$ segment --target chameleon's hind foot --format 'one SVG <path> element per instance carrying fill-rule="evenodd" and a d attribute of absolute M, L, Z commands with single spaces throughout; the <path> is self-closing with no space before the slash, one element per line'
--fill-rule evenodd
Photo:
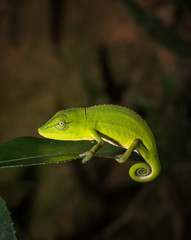
<path fill-rule="evenodd" d="M 130 156 L 133 151 L 133 149 L 134 151 L 139 144 L 140 144 L 140 140 L 139 139 L 135 139 L 123 155 L 117 155 L 115 158 L 116 161 L 120 163 L 123 163 L 127 161 L 127 158 L 128 160 Z"/>
<path fill-rule="evenodd" d="M 124 155 L 116 155 L 114 159 L 119 163 L 123 163 L 126 162 L 126 158 L 125 160 Z"/>

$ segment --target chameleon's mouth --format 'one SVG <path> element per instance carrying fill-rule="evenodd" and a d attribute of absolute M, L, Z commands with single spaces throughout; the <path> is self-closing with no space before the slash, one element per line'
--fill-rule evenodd
<path fill-rule="evenodd" d="M 40 127 L 38 130 L 39 135 L 40 133 L 40 136 L 43 132 Z"/>
<path fill-rule="evenodd" d="M 56 138 L 53 133 L 49 132 L 48 133 L 48 129 L 43 130 L 45 129 L 41 129 L 41 126 L 38 130 L 38 133 L 42 136 L 46 138 L 49 138 L 56 139 Z"/>
<path fill-rule="evenodd" d="M 40 127 L 38 130 L 38 132 L 41 136 L 45 136 L 43 135 L 47 132 L 43 131 Z"/>
<path fill-rule="evenodd" d="M 46 138 L 53 139 L 57 140 L 55 139 L 58 139 L 59 141 L 60 137 L 59 134 L 51 131 L 51 127 L 50 126 L 48 127 L 44 125 L 42 127 L 38 128 L 38 133 L 42 136 Z"/>
<path fill-rule="evenodd" d="M 49 131 L 50 133 L 49 129 L 50 128 L 45 125 L 44 125 L 42 126 L 39 128 L 38 127 L 38 132 L 41 136 L 45 136 Z"/>
<path fill-rule="evenodd" d="M 52 123 L 48 124 L 46 123 L 43 125 L 39 128 L 38 127 L 38 132 L 41 133 L 50 132 L 50 130 L 53 126 L 53 124 Z"/>

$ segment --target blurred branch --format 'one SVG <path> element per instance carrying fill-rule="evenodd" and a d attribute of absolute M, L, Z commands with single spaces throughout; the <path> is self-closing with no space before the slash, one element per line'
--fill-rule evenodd
<path fill-rule="evenodd" d="M 65 15 L 65 11 L 67 0 L 50 0 L 50 4 L 51 18 L 51 37 L 53 42 L 55 46 L 59 45 L 62 39 L 60 38 L 62 37 L 61 35 L 63 32 L 63 22 L 66 22 L 62 20 Z"/>
<path fill-rule="evenodd" d="M 104 93 L 104 89 L 101 87 L 97 86 L 95 82 L 94 83 L 89 75 L 89 70 L 90 68 L 89 63 L 87 57 L 87 55 L 83 53 L 81 53 L 81 81 L 84 92 L 87 98 L 88 107 L 89 106 L 94 105 L 100 103 L 99 101 Z"/>
<path fill-rule="evenodd" d="M 189 0 L 174 0 L 174 1 L 178 6 L 179 7 L 186 9 L 186 10 L 191 11 L 191 1 Z"/>
<path fill-rule="evenodd" d="M 131 203 L 129 204 L 128 205 L 119 218 L 112 222 L 108 225 L 97 239 L 108 239 L 116 232 L 121 228 L 128 224 L 136 213 L 140 206 L 150 193 L 155 185 L 155 183 L 149 183 L 151 184 L 147 184 L 142 187 L 134 198 L 133 198 Z"/>
<path fill-rule="evenodd" d="M 108 58 L 109 58 L 108 54 L 107 49 L 105 46 L 101 46 L 99 50 L 99 61 L 102 74 L 106 91 L 106 92 L 111 99 L 111 102 L 117 104 L 115 103 L 120 103 L 123 92 L 127 89 L 126 88 L 125 84 L 119 84 L 112 73 L 110 68 L 109 66 L 109 62 Z"/>
<path fill-rule="evenodd" d="M 17 45 L 19 42 L 19 26 L 20 22 L 19 20 L 20 14 L 20 10 L 21 0 L 11 0 L 10 3 L 10 40 L 13 45 Z"/>
<path fill-rule="evenodd" d="M 188 41 L 184 39 L 179 35 L 177 31 L 168 27 L 157 18 L 146 11 L 132 0 L 120 0 L 122 3 L 123 1 L 129 16 L 147 32 L 151 37 L 164 46 L 177 54 L 184 57 L 191 57 L 191 41 Z"/>
<path fill-rule="evenodd" d="M 172 181 L 169 181 L 168 178 L 166 182 L 165 180 L 165 184 L 160 184 L 158 187 L 158 193 L 162 202 L 163 206 L 163 208 L 170 217 L 170 224 L 172 229 L 173 237 L 174 240 L 179 240 L 183 239 L 183 219 L 181 211 L 181 208 L 178 203 L 178 195 L 176 187 Z"/>

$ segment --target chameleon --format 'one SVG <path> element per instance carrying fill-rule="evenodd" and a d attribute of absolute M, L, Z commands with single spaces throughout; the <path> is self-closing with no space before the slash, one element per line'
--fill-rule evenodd
<path fill-rule="evenodd" d="M 79 155 L 79 157 L 83 157 L 82 163 L 89 161 L 95 154 L 98 151 L 102 148 L 105 142 L 124 148 L 125 150 L 124 154 L 118 155 L 114 158 L 118 163 L 125 163 L 133 151 L 140 155 L 145 161 L 135 163 L 130 167 L 129 172 L 130 177 L 135 181 L 142 182 L 147 182 L 155 179 L 159 175 L 161 168 L 156 145 L 155 139 L 149 127 L 146 122 L 142 117 L 132 110 L 128 108 L 116 105 L 109 105 L 105 104 L 103 105 L 96 105 L 91 107 L 79 108 L 72 108 L 58 111 L 51 119 L 38 129 L 39 134 L 47 138 L 58 140 L 66 140 L 77 141 L 81 140 L 96 141 L 96 144 L 88 151 Z"/>

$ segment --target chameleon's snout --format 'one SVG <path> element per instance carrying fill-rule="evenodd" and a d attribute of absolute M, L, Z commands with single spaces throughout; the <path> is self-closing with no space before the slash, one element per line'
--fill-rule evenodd
<path fill-rule="evenodd" d="M 47 128 L 46 124 L 44 125 L 39 128 L 38 129 L 38 133 L 43 136 L 44 136 L 44 133 L 46 133 Z"/>
<path fill-rule="evenodd" d="M 54 125 L 49 123 L 49 124 L 46 123 L 43 125 L 39 128 L 38 127 L 38 132 L 41 136 L 49 138 L 51 137 L 51 138 L 55 137 L 53 135 L 55 134 Z"/>
<path fill-rule="evenodd" d="M 43 132 L 41 128 L 42 127 L 38 128 L 38 132 L 41 136 L 43 133 Z"/>

